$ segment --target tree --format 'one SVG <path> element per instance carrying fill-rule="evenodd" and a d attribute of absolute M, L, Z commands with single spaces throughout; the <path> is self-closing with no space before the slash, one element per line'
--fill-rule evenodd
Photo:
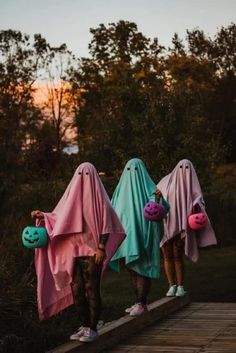
<path fill-rule="evenodd" d="M 202 60 L 207 60 L 213 64 L 215 70 L 214 74 L 216 79 L 215 92 L 215 98 L 212 102 L 211 108 L 216 124 L 221 125 L 221 133 L 224 139 L 224 143 L 228 145 L 228 155 L 227 159 L 230 163 L 236 161 L 236 147 L 234 142 L 236 131 L 236 71 L 236 25 L 233 23 L 226 27 L 222 27 L 218 32 L 213 39 L 206 37 L 203 31 L 196 30 L 187 32 L 190 53 L 194 56 Z"/>
<path fill-rule="evenodd" d="M 203 61 L 187 55 L 178 57 L 170 55 L 167 61 L 167 66 L 169 74 L 169 92 L 168 96 L 169 104 L 169 108 L 165 116 L 166 128 L 166 132 L 169 132 L 168 154 L 170 155 L 170 161 L 174 165 L 174 160 L 172 160 L 172 155 L 175 159 L 190 158 L 198 168 L 203 180 L 209 181 L 209 175 L 211 170 L 224 159 L 226 146 L 224 145 L 220 126 L 212 115 L 211 107 L 215 97 L 216 83 L 214 73 L 214 69 L 209 61 Z M 170 151 L 174 151 L 173 156 Z"/>
<path fill-rule="evenodd" d="M 64 44 L 57 48 L 52 48 L 48 44 L 44 62 L 43 80 L 38 89 L 44 93 L 44 97 L 41 97 L 39 106 L 45 119 L 52 127 L 51 131 L 52 135 L 53 147 L 59 154 L 63 148 L 69 141 L 71 142 L 76 137 L 76 133 L 73 127 L 74 105 L 74 99 L 69 81 L 69 72 L 73 64 L 74 58 L 71 52 L 67 50 L 66 46 Z"/>
<path fill-rule="evenodd" d="M 39 123 L 41 116 L 39 110 L 35 108 L 33 98 L 34 89 L 33 85 L 37 77 L 37 71 L 40 67 L 40 60 L 45 48 L 43 39 L 39 36 L 35 36 L 33 44 L 31 44 L 29 36 L 18 31 L 9 30 L 0 32 L 0 125 L 1 147 L 0 155 L 1 171 L 1 178 L 3 182 L 15 184 L 21 173 L 20 166 L 22 162 L 24 151 L 33 134 Z"/>
<path fill-rule="evenodd" d="M 121 168 L 127 159 L 133 156 L 138 156 L 146 155 L 143 138 L 144 125 L 146 120 L 145 129 L 150 129 L 150 119 L 153 126 L 156 126 L 147 114 L 151 88 L 155 87 L 158 91 L 163 85 L 161 58 L 163 48 L 158 43 L 157 39 L 151 40 L 138 32 L 136 24 L 120 20 L 117 24 L 112 23 L 107 27 L 103 25 L 91 30 L 93 37 L 89 46 L 91 58 L 81 58 L 78 70 L 74 72 L 72 80 L 75 88 L 81 90 L 76 123 L 79 131 L 78 141 L 81 155 L 85 158 L 95 161 L 99 168 L 104 168 L 110 172 Z"/>
<path fill-rule="evenodd" d="M 73 80 L 76 87 L 83 88 L 80 99 L 80 108 L 77 114 L 77 124 L 79 132 L 79 143 L 81 155 L 93 161 L 102 169 L 105 165 L 109 171 L 122 169 L 127 159 L 136 156 L 143 158 L 157 180 L 174 166 L 178 159 L 185 158 L 193 159 L 206 176 L 206 165 L 211 168 L 222 160 L 225 151 L 219 124 L 212 119 L 210 106 L 215 96 L 216 83 L 215 66 L 204 57 L 198 58 L 189 54 L 176 34 L 173 38 L 173 47 L 166 56 L 165 48 L 160 46 L 157 39 L 151 40 L 139 33 L 135 24 L 121 21 L 116 24 L 112 23 L 108 27 L 101 25 L 96 29 L 92 29 L 93 38 L 89 46 L 91 58 L 81 60 L 79 69 L 74 73 Z"/>

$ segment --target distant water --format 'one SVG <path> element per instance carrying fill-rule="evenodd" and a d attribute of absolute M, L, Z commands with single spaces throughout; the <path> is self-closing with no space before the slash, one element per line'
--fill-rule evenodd
<path fill-rule="evenodd" d="M 79 149 L 78 145 L 74 144 L 71 144 L 67 146 L 63 149 L 63 152 L 70 155 L 71 154 L 77 154 L 79 150 Z"/>

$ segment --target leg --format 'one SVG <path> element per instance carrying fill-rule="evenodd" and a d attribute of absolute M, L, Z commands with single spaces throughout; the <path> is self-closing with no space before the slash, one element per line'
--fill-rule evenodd
<path fill-rule="evenodd" d="M 126 266 L 125 267 L 127 270 L 129 272 L 132 285 L 133 289 L 134 289 L 135 297 L 136 299 L 137 297 L 137 273 L 134 271 L 130 269 Z M 130 313 L 134 307 L 136 305 L 135 304 L 131 305 L 132 306 L 126 308 L 125 311 L 126 313 Z"/>
<path fill-rule="evenodd" d="M 126 268 L 128 271 L 130 275 L 132 285 L 135 293 L 135 294 L 136 299 L 138 294 L 137 291 L 137 274 L 136 272 L 132 270 L 127 267 Z"/>
<path fill-rule="evenodd" d="M 147 277 L 141 275 L 135 272 L 136 271 L 129 270 L 132 275 L 132 277 L 134 280 L 135 289 L 136 295 L 136 299 L 137 303 L 130 308 L 125 312 L 129 312 L 130 316 L 138 316 L 144 313 L 147 309 L 146 302 L 147 304 L 147 299 L 150 289 L 151 283 L 151 279 Z"/>
<path fill-rule="evenodd" d="M 151 279 L 147 277 L 137 274 L 137 302 L 142 304 L 145 305 L 147 304 L 147 298 L 150 291 L 151 285 Z"/>
<path fill-rule="evenodd" d="M 176 282 L 175 275 L 174 257 L 173 250 L 173 239 L 171 239 L 163 245 L 161 249 L 162 249 L 163 257 L 164 268 L 167 278 L 168 282 L 170 287 L 174 285 L 175 285 L 175 280 Z"/>
<path fill-rule="evenodd" d="M 100 286 L 101 276 L 102 264 L 95 264 L 95 258 L 93 257 L 87 257 L 86 266 L 84 273 L 85 286 L 86 290 L 87 298 L 89 303 L 90 323 L 90 328 L 95 331 L 96 331 L 101 312 L 101 305 Z"/>
<path fill-rule="evenodd" d="M 134 288 L 136 299 L 138 303 L 141 303 L 146 305 L 148 295 L 150 291 L 151 283 L 151 279 L 147 277 L 143 276 L 132 270 L 128 268 L 127 268 L 130 274 L 131 280 L 132 283 Z"/>
<path fill-rule="evenodd" d="M 184 240 L 182 239 L 180 234 L 173 239 L 173 246 L 174 262 L 176 277 L 178 286 L 183 286 L 184 276 L 184 258 L 183 260 L 184 254 Z"/>
<path fill-rule="evenodd" d="M 77 307 L 80 321 L 81 321 L 82 326 L 87 327 L 91 326 L 90 325 L 89 310 L 89 305 L 86 296 L 85 284 L 83 276 L 83 258 L 77 258 L 75 260 L 73 277 L 73 281 L 71 285 L 74 301 L 74 303 Z"/>

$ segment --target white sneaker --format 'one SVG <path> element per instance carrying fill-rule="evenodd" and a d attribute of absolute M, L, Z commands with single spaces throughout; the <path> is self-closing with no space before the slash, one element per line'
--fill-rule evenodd
<path fill-rule="evenodd" d="M 97 330 L 100 330 L 105 324 L 103 320 L 99 320 L 97 326 Z"/>
<path fill-rule="evenodd" d="M 141 303 L 136 303 L 138 304 L 135 304 L 130 312 L 130 316 L 138 316 L 142 314 L 146 311 L 147 311 L 147 305 L 145 305 Z"/>
<path fill-rule="evenodd" d="M 79 340 L 79 339 L 83 334 L 84 332 L 87 328 L 83 326 L 81 326 L 76 333 L 72 334 L 70 337 L 71 340 Z"/>
<path fill-rule="evenodd" d="M 89 328 L 87 328 L 83 331 L 83 335 L 78 339 L 82 342 L 91 342 L 98 338 L 98 332 Z"/>
<path fill-rule="evenodd" d="M 176 285 L 172 285 L 169 289 L 166 294 L 167 297 L 171 297 L 176 295 L 177 287 Z"/>
<path fill-rule="evenodd" d="M 132 306 L 125 309 L 126 314 L 127 313 L 130 313 L 135 306 L 135 304 L 132 305 Z"/>
<path fill-rule="evenodd" d="M 179 297 L 182 296 L 183 296 L 188 292 L 185 291 L 183 286 L 179 286 L 178 285 L 177 290 L 175 295 Z"/>

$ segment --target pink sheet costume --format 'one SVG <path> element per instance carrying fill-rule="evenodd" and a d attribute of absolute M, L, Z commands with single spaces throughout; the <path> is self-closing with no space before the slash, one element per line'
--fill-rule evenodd
<path fill-rule="evenodd" d="M 37 221 L 37 225 L 45 225 L 50 239 L 47 248 L 36 249 L 35 256 L 35 263 L 38 282 L 37 289 L 39 316 L 41 320 L 46 319 L 73 304 L 72 285 L 74 274 L 75 263 L 77 259 L 94 259 L 100 242 L 100 238 L 103 234 L 108 236 L 105 245 L 105 252 L 106 256 L 101 266 L 101 271 L 104 271 L 109 261 L 125 237 L 124 231 L 120 222 L 111 204 L 106 192 L 95 168 L 91 163 L 83 163 L 77 168 L 72 179 L 60 200 L 52 213 L 44 213 L 44 220 Z M 93 260 L 93 266 L 97 267 Z"/>
<path fill-rule="evenodd" d="M 178 253 L 184 245 L 184 254 L 194 262 L 198 261 L 199 255 L 198 247 L 203 247 L 216 244 L 217 243 L 214 231 L 212 227 L 209 218 L 206 226 L 198 230 L 197 232 L 190 229 L 188 225 L 188 216 L 198 209 L 206 214 L 205 205 L 197 175 L 192 163 L 186 159 L 182 159 L 176 166 L 171 173 L 166 176 L 157 184 L 157 188 L 161 191 L 164 198 L 166 199 L 170 206 L 169 212 L 164 222 L 164 234 L 160 246 L 162 247 L 164 258 L 164 267 L 165 265 L 166 255 L 169 256 L 170 261 L 177 252 L 175 271 L 182 260 L 179 258 L 180 254 Z M 170 287 L 175 285 L 174 280 L 170 280 L 173 276 L 170 274 L 174 271 L 172 267 L 168 268 L 168 258 L 167 260 L 167 273 L 169 270 L 170 278 L 168 277 Z M 167 245 L 176 243 L 176 248 L 171 254 Z M 173 287 L 173 291 L 168 294 L 175 294 L 177 289 Z M 181 246 L 181 239 L 183 239 Z M 165 253 L 165 249 L 168 251 Z"/>

